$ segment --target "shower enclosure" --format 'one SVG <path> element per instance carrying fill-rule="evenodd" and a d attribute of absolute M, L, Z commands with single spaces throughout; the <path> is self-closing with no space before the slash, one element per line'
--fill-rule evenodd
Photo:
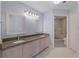
<path fill-rule="evenodd" d="M 67 25 L 66 27 L 67 23 L 67 19 L 66 16 L 55 16 L 54 19 L 55 23 L 54 21 L 55 24 L 54 25 L 55 28 L 54 29 L 55 34 L 53 35 L 55 35 L 54 37 L 55 41 L 54 39 L 55 45 L 55 47 L 65 47 L 66 46 L 66 42 L 67 32 Z"/>

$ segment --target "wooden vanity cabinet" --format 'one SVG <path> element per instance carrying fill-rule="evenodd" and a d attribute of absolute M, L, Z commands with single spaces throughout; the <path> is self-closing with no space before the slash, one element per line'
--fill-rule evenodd
<path fill-rule="evenodd" d="M 43 40 L 42 43 L 43 49 L 47 48 L 49 45 L 49 40 L 48 39 L 50 38 L 46 37 L 41 40 Z"/>
<path fill-rule="evenodd" d="M 34 41 L 33 41 L 23 45 L 23 57 L 26 58 L 31 58 L 36 55 L 36 54 L 40 52 L 39 46 L 40 48 L 40 40 L 36 40 Z"/>
<path fill-rule="evenodd" d="M 31 42 L 28 43 L 23 45 L 23 58 L 31 58 L 33 53 L 32 49 L 33 51 L 33 45 L 32 47 L 33 43 Z"/>
<path fill-rule="evenodd" d="M 33 52 L 32 57 L 38 54 L 42 51 L 49 46 L 48 39 L 48 37 L 44 37 L 46 38 L 42 38 L 33 42 L 32 41 L 33 47 L 33 51 L 32 49 Z"/>
<path fill-rule="evenodd" d="M 33 48 L 32 53 L 33 51 L 32 57 L 33 57 L 39 53 L 40 51 L 40 41 L 41 43 L 40 39 L 37 40 L 32 42 L 33 46 Z"/>
<path fill-rule="evenodd" d="M 22 58 L 22 45 L 18 45 L 20 46 L 15 46 L 7 49 L 3 51 L 2 55 L 4 59 L 5 58 Z"/>
<path fill-rule="evenodd" d="M 39 46 L 40 51 L 41 51 L 49 46 L 49 44 L 48 37 L 46 37 L 41 39 L 40 40 L 40 48 Z"/>
<path fill-rule="evenodd" d="M 43 37 L 45 38 L 41 38 L 27 43 L 24 43 L 20 45 L 12 47 L 9 48 L 4 50 L 3 53 L 3 57 L 6 58 L 31 58 L 37 55 L 38 53 L 39 55 L 39 51 L 40 52 L 46 48 L 48 47 L 48 37 Z"/>
<path fill-rule="evenodd" d="M 48 47 L 48 37 L 44 37 L 46 38 L 42 38 L 28 43 L 23 44 L 23 58 L 31 58 L 35 56 L 44 49 Z"/>

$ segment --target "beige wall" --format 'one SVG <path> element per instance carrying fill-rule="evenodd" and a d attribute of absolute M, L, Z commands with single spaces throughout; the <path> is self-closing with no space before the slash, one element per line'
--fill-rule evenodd
<path fill-rule="evenodd" d="M 70 10 L 69 17 L 68 21 L 69 19 L 68 23 L 69 21 L 69 48 L 71 48 L 75 51 L 76 51 L 76 47 L 77 35 L 77 15 L 76 10 L 72 10 L 71 12 Z"/>
<path fill-rule="evenodd" d="M 56 16 L 55 19 L 55 38 L 58 39 L 64 39 L 66 36 L 66 17 L 64 16 Z"/>

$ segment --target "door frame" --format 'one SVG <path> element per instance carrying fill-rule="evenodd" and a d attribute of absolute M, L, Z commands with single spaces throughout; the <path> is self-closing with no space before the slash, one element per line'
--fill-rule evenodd
<path fill-rule="evenodd" d="M 69 33 L 67 32 L 69 32 L 68 28 L 69 30 L 68 26 L 69 26 L 68 20 L 68 16 L 66 15 L 54 15 L 53 20 L 54 18 L 53 22 L 54 20 L 54 24 L 52 25 L 55 25 L 55 16 L 66 16 L 66 33 L 67 31 L 66 37 L 67 35 L 66 40 L 66 48 L 69 48 Z M 55 48 L 55 38 L 53 38 L 53 48 Z M 54 32 L 53 30 L 54 33 L 54 37 L 55 35 L 55 34 L 54 30 L 55 32 L 55 26 L 53 26 L 53 27 Z"/>

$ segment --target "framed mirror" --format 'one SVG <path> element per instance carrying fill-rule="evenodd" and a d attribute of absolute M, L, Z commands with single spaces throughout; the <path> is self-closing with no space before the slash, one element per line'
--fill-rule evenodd
<path fill-rule="evenodd" d="M 24 17 L 25 16 L 13 14 L 7 14 L 6 19 L 6 31 L 7 35 L 19 34 L 23 33 L 23 30 L 24 26 L 23 28 L 24 21 L 23 23 Z"/>

